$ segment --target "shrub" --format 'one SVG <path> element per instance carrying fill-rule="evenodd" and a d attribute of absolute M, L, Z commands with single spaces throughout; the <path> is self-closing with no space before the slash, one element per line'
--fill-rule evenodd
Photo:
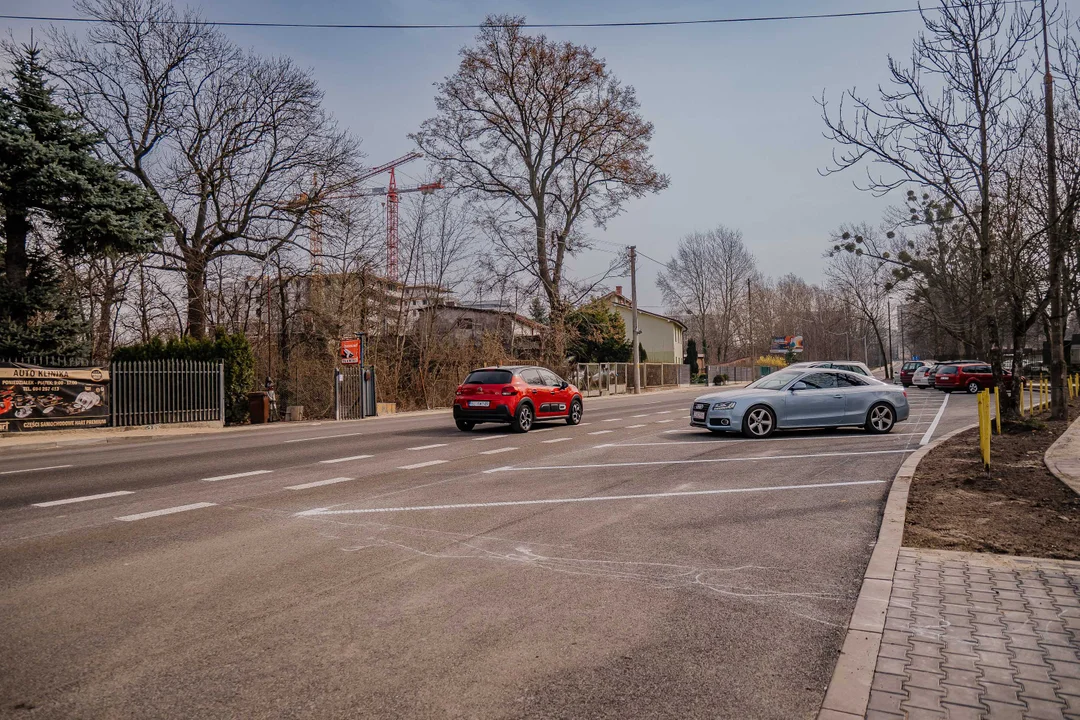
<path fill-rule="evenodd" d="M 713 379 L 713 385 L 721 385 L 725 384 L 728 380 L 728 374 L 717 374 Z"/>

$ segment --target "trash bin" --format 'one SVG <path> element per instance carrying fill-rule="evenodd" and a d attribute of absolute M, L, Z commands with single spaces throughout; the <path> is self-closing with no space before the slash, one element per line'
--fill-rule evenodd
<path fill-rule="evenodd" d="M 769 366 L 763 365 L 759 367 L 761 376 L 765 376 L 770 374 L 773 369 Z"/>
<path fill-rule="evenodd" d="M 270 404 L 268 392 L 248 392 L 248 396 L 250 420 L 251 424 L 264 424 L 269 422 L 270 412 Z"/>

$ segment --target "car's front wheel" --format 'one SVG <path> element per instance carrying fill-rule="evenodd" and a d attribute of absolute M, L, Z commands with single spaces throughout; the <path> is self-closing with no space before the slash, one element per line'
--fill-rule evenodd
<path fill-rule="evenodd" d="M 519 404 L 514 416 L 511 427 L 514 432 L 525 433 L 529 431 L 535 419 L 533 408 L 531 404 L 523 402 Z"/>
<path fill-rule="evenodd" d="M 966 389 L 969 394 L 974 394 L 980 392 L 980 387 L 978 383 L 974 381 L 969 382 Z"/>
<path fill-rule="evenodd" d="M 567 424 L 572 426 L 580 424 L 583 414 L 583 405 L 580 399 L 575 398 L 571 403 L 569 413 L 567 417 Z"/>
<path fill-rule="evenodd" d="M 890 432 L 895 422 L 895 413 L 893 409 L 890 405 L 884 403 L 880 403 L 871 407 L 868 412 L 865 424 L 865 429 L 869 432 L 877 434 L 884 434 Z"/>
<path fill-rule="evenodd" d="M 776 417 L 772 410 L 765 406 L 758 405 L 749 409 L 743 419 L 742 424 L 742 433 L 749 438 L 760 439 L 769 437 L 774 431 L 776 426 Z"/>
<path fill-rule="evenodd" d="M 475 427 L 475 423 L 471 421 L 459 419 L 455 421 L 457 428 L 462 431 L 471 431 Z"/>

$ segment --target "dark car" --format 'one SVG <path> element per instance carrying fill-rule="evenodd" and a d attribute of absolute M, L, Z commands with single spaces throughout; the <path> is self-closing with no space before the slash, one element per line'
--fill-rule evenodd
<path fill-rule="evenodd" d="M 482 368 L 472 371 L 456 390 L 453 412 L 457 427 L 463 431 L 470 431 L 479 423 L 508 423 L 515 432 L 527 432 L 536 421 L 563 420 L 571 426 L 580 423 L 583 413 L 583 401 L 579 390 L 546 368 L 531 366 Z"/>
<path fill-rule="evenodd" d="M 935 383 L 935 387 L 944 392 L 949 393 L 955 390 L 963 390 L 969 393 L 976 393 L 985 388 L 993 388 L 995 384 L 991 366 L 986 363 L 976 362 L 974 363 L 961 363 L 944 367 L 938 372 Z M 1005 388 L 1010 388 L 1012 384 L 1012 373 L 1008 371 L 1003 371 L 1002 383 Z"/>
<path fill-rule="evenodd" d="M 933 364 L 929 361 L 917 360 L 906 362 L 901 366 L 900 377 L 901 384 L 905 387 L 911 387 L 914 374 L 919 368 Z"/>

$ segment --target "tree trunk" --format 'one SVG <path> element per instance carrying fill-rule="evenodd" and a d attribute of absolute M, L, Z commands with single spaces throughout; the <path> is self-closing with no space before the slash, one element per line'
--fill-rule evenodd
<path fill-rule="evenodd" d="M 92 355 L 93 361 L 103 363 L 107 362 L 112 347 L 112 324 L 113 306 L 117 293 L 114 276 L 109 276 L 104 278 L 100 307 L 100 312 L 94 337 Z"/>
<path fill-rule="evenodd" d="M 10 289 L 24 292 L 27 288 L 28 263 L 27 242 L 30 226 L 26 211 L 5 206 L 4 234 L 5 240 L 4 267 L 3 281 Z M 16 323 L 25 324 L 28 320 L 25 304 L 19 301 L 12 310 L 11 317 Z"/>
<path fill-rule="evenodd" d="M 196 339 L 202 339 L 206 337 L 207 329 L 206 295 L 206 259 L 196 250 L 185 252 L 185 275 L 187 295 L 187 334 Z"/>

